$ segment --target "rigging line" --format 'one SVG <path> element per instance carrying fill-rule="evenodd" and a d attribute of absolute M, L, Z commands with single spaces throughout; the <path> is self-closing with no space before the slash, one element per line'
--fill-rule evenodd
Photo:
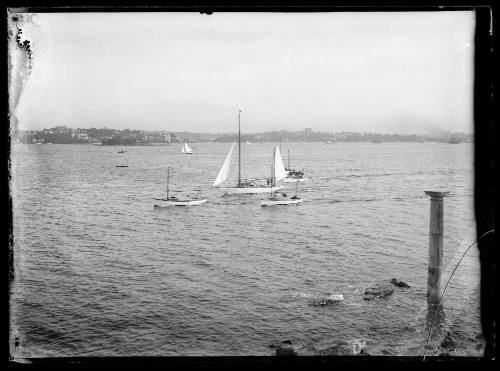
<path fill-rule="evenodd" d="M 494 230 L 494 229 L 491 230 L 486 232 L 482 235 L 468 247 L 456 265 L 446 284 L 439 301 L 428 333 L 426 343 L 424 349 L 423 359 L 421 360 L 425 361 L 427 347 L 430 339 L 430 335 L 432 331 L 433 326 L 444 295 L 449 283 L 462 260 L 470 249 L 473 246 L 482 238 L 488 234 L 495 231 Z"/>

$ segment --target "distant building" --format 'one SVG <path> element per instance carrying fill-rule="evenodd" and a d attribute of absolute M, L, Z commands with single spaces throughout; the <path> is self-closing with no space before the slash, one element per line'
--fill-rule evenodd
<path fill-rule="evenodd" d="M 311 134 L 312 132 L 312 128 L 305 128 L 304 131 L 305 134 Z"/>

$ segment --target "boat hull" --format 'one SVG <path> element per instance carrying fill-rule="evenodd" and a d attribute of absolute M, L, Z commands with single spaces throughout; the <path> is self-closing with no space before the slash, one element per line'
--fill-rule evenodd
<path fill-rule="evenodd" d="M 295 200 L 290 199 L 288 200 L 265 200 L 261 201 L 261 206 L 274 206 L 283 205 L 298 204 L 302 202 L 302 199 L 293 199 Z"/>
<path fill-rule="evenodd" d="M 207 199 L 202 199 L 198 200 L 188 200 L 168 201 L 164 201 L 160 204 L 159 205 L 155 204 L 153 208 L 160 208 L 174 206 L 193 206 L 200 205 L 206 203 Z"/>
<path fill-rule="evenodd" d="M 308 179 L 306 178 L 286 178 L 282 180 L 284 181 L 283 182 L 287 183 L 291 183 L 304 182 Z"/>
<path fill-rule="evenodd" d="M 221 189 L 224 193 L 225 194 L 253 194 L 270 193 L 271 189 L 270 187 L 232 187 L 230 188 L 221 188 Z M 283 186 L 274 186 L 276 187 L 272 187 L 272 192 L 281 189 L 285 187 Z"/>

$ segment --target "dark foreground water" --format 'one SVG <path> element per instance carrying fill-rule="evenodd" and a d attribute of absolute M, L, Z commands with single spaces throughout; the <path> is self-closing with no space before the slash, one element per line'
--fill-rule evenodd
<path fill-rule="evenodd" d="M 116 147 L 85 145 L 15 145 L 12 150 L 12 181 L 15 269 L 11 298 L 11 331 L 12 353 L 15 357 L 168 355 L 274 355 L 271 343 L 291 339 L 302 354 L 311 354 L 344 341 L 348 344 L 362 338 L 369 354 L 422 355 L 427 328 L 426 286 L 428 247 L 429 202 L 424 190 L 446 190 L 452 192 L 444 203 L 445 280 L 464 251 L 476 239 L 473 209 L 473 145 L 429 143 L 283 143 L 284 162 L 289 147 L 292 155 L 292 167 L 303 168 L 310 180 L 298 188 L 305 202 L 298 206 L 262 208 L 259 201 L 266 195 L 225 196 L 210 187 L 231 144 L 192 144 L 194 155 L 182 155 L 180 145 L 157 147 Z M 450 350 L 442 347 L 443 339 L 451 339 L 456 355 L 480 355 L 482 342 L 479 315 L 479 268 L 477 248 L 472 249 L 459 267 L 447 291 L 444 306 L 446 315 L 437 322 L 428 356 Z M 208 200 L 204 206 L 153 210 L 154 198 L 166 194 L 166 166 L 171 166 L 172 189 L 189 192 L 201 188 Z M 273 143 L 248 144 L 243 147 L 243 176 L 268 176 Z M 395 288 L 391 298 L 363 301 L 364 289 L 375 283 L 388 282 L 392 277 L 410 282 L 411 289 Z M 312 299 L 342 293 L 344 301 L 328 306 L 311 306 Z"/>

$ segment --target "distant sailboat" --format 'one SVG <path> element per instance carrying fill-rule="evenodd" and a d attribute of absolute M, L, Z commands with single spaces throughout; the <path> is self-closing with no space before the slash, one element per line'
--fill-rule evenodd
<path fill-rule="evenodd" d="M 279 181 L 286 178 L 287 174 L 280 153 L 279 146 L 276 146 L 274 151 L 271 178 L 271 184 L 274 185 Z M 261 206 L 269 206 L 282 205 L 297 204 L 303 202 L 297 195 L 291 198 L 287 198 L 286 194 L 282 193 L 277 193 L 271 188 L 271 196 L 266 200 L 261 201 Z"/>
<path fill-rule="evenodd" d="M 334 134 L 332 138 L 332 139 L 327 140 L 326 144 L 335 144 L 336 142 L 336 135 Z"/>
<path fill-rule="evenodd" d="M 186 141 L 184 141 L 184 144 L 182 148 L 181 152 L 185 154 L 192 154 L 192 150 L 188 145 Z"/>
<path fill-rule="evenodd" d="M 204 204 L 207 200 L 198 196 L 190 198 L 180 199 L 175 196 L 170 196 L 169 192 L 170 172 L 169 168 L 167 168 L 167 196 L 165 199 L 161 198 L 162 199 L 155 199 L 163 202 L 160 204 L 155 204 L 153 208 L 160 208 L 172 206 L 194 206 Z"/>
<path fill-rule="evenodd" d="M 222 189 L 225 194 L 249 194 L 264 193 L 268 192 L 272 189 L 277 190 L 284 187 L 280 185 L 266 185 L 262 184 L 260 185 L 249 179 L 242 179 L 241 174 L 241 142 L 240 117 L 241 109 L 238 113 L 238 121 L 239 125 L 238 136 L 238 181 L 236 187 L 223 187 Z M 218 187 L 227 180 L 229 174 L 231 158 L 235 144 L 233 143 L 219 172 L 213 184 L 213 187 Z"/>

